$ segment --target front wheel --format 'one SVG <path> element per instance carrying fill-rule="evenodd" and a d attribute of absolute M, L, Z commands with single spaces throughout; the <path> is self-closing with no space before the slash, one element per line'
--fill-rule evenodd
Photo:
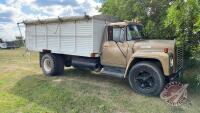
<path fill-rule="evenodd" d="M 159 95 L 161 91 L 162 91 L 165 84 L 164 75 L 163 75 L 161 70 L 158 66 L 151 62 L 140 62 L 136 64 L 130 69 L 128 80 L 129 78 L 129 83 L 131 87 L 135 92 L 140 93 L 145 95 L 154 96 Z"/>
<path fill-rule="evenodd" d="M 44 74 L 50 76 L 57 75 L 63 73 L 64 69 L 64 63 L 62 57 L 60 55 L 52 54 L 46 54 L 42 56 L 41 62 L 41 66 Z"/>

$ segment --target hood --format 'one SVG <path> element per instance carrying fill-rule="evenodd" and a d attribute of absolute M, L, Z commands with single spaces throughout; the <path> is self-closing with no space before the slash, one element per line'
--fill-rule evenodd
<path fill-rule="evenodd" d="M 172 53 L 174 52 L 175 42 L 174 40 L 139 40 L 135 42 L 133 47 L 134 51 L 141 50 L 143 50 L 148 51 L 146 50 L 153 51 L 164 51 L 164 48 L 168 48 L 169 52 L 173 52 Z"/>

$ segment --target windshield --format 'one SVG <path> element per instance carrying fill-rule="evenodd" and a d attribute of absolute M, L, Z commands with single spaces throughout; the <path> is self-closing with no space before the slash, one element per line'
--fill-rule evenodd
<path fill-rule="evenodd" d="M 128 25 L 127 30 L 127 40 L 141 39 L 141 33 L 140 35 L 141 30 L 141 26 L 137 25 Z"/>

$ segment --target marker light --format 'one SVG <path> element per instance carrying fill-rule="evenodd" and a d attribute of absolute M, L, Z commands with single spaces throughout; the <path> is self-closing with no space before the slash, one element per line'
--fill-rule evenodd
<path fill-rule="evenodd" d="M 167 53 L 168 53 L 169 48 L 168 50 L 168 48 L 164 48 L 164 52 Z"/>
<path fill-rule="evenodd" d="M 97 57 L 98 55 L 98 53 L 92 53 L 89 55 L 93 58 Z"/>

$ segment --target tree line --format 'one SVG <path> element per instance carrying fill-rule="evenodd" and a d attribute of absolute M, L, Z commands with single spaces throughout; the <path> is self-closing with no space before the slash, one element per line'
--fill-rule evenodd
<path fill-rule="evenodd" d="M 100 10 L 103 14 L 107 14 L 110 15 L 115 16 L 122 20 L 132 20 L 133 18 L 139 20 L 144 26 L 142 33 L 143 31 L 143 37 L 147 39 L 176 39 L 178 44 L 183 45 L 184 45 L 184 47 L 186 59 L 191 59 L 200 58 L 200 1 L 198 0 L 103 0 L 103 4 Z"/>
<path fill-rule="evenodd" d="M 23 37 L 19 36 L 15 36 L 15 40 L 11 41 L 6 41 L 1 38 L 0 39 L 0 43 L 13 42 L 13 44 L 17 47 L 21 47 L 26 45 L 24 45 L 25 43 L 25 39 L 24 41 Z"/>

